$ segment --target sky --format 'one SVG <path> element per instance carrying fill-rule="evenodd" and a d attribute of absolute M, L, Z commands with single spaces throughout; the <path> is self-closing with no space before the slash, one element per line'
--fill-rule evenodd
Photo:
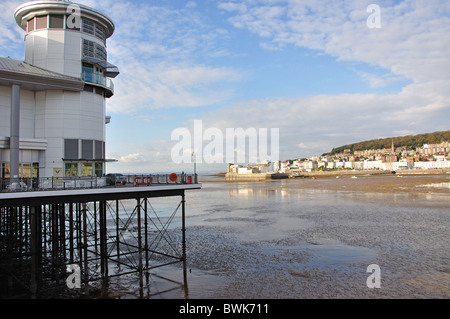
<path fill-rule="evenodd" d="M 184 137 L 173 138 L 172 133 L 183 127 L 194 136 L 194 121 L 202 121 L 202 133 L 211 128 L 225 136 L 226 128 L 261 129 L 279 129 L 279 160 L 309 157 L 331 151 L 334 147 L 371 139 L 450 130 L 450 2 L 446 0 L 406 0 L 402 1 L 376 0 L 151 0 L 80 0 L 76 2 L 95 8 L 111 17 L 116 27 L 115 33 L 107 42 L 108 60 L 119 67 L 121 74 L 114 79 L 115 95 L 107 100 L 106 109 L 112 120 L 107 126 L 107 158 L 119 160 L 108 165 L 107 172 L 138 173 L 193 171 L 193 163 L 176 164 L 172 151 L 177 143 L 191 141 Z M 24 32 L 14 23 L 13 12 L 22 0 L 2 0 L 0 4 L 0 56 L 24 60 Z M 199 160 L 198 153 L 202 150 L 191 143 L 197 162 L 195 169 L 199 172 L 220 172 L 226 169 L 226 160 L 210 163 Z M 204 136 L 200 142 L 203 150 L 213 141 Z M 219 159 L 226 146 L 214 150 Z M 374 3 L 379 10 L 368 9 Z"/>

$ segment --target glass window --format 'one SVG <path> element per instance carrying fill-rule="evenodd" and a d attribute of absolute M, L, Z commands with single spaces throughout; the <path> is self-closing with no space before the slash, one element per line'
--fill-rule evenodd
<path fill-rule="evenodd" d="M 36 17 L 36 28 L 37 30 L 42 29 L 46 29 L 47 27 L 47 16 L 39 16 L 41 17 Z"/>
<path fill-rule="evenodd" d="M 91 163 L 82 163 L 82 176 L 86 177 L 94 175 L 93 174 L 93 164 Z"/>
<path fill-rule="evenodd" d="M 33 163 L 32 173 L 32 177 L 35 178 L 39 178 L 39 163 Z"/>
<path fill-rule="evenodd" d="M 27 27 L 28 33 L 34 31 L 35 27 L 35 20 L 34 18 L 30 20 L 27 23 Z"/>
<path fill-rule="evenodd" d="M 3 163 L 2 166 L 2 177 L 5 178 L 10 178 L 10 163 Z"/>
<path fill-rule="evenodd" d="M 102 177 L 103 175 L 103 163 L 95 163 L 95 176 L 98 177 Z"/>
<path fill-rule="evenodd" d="M 22 171 L 20 177 L 21 178 L 31 178 L 32 171 L 31 170 L 31 164 L 25 163 L 27 164 L 22 164 Z"/>
<path fill-rule="evenodd" d="M 78 176 L 78 164 L 76 163 L 65 163 L 65 176 L 68 177 L 74 177 Z"/>
<path fill-rule="evenodd" d="M 50 15 L 50 28 L 64 29 L 64 16 L 62 15 Z"/>
<path fill-rule="evenodd" d="M 93 82 L 93 65 L 87 64 L 88 63 L 83 63 L 82 68 L 83 75 L 83 79 L 88 82 Z"/>

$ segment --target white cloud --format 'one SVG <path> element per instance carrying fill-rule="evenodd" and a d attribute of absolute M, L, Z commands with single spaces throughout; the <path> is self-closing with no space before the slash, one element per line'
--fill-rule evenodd
<path fill-rule="evenodd" d="M 386 86 L 391 83 L 403 80 L 405 79 L 403 77 L 395 76 L 391 73 L 389 74 L 385 74 L 381 76 L 375 75 L 375 74 L 362 71 L 357 72 L 361 78 L 368 82 L 370 87 L 373 88 L 377 88 Z"/>
<path fill-rule="evenodd" d="M 148 162 L 148 161 L 145 156 L 139 153 L 133 153 L 135 154 L 130 154 L 123 156 L 119 159 L 119 161 L 125 164 L 130 164 L 128 163 L 136 164 L 140 164 Z"/>
<path fill-rule="evenodd" d="M 177 64 L 160 63 L 156 64 L 149 62 L 145 64 L 138 62 L 133 62 L 128 64 L 116 81 L 116 96 L 108 104 L 108 111 L 116 113 L 130 113 L 145 109 L 152 109 L 178 107 L 195 107 L 214 104 L 228 99 L 230 94 L 229 89 L 223 88 L 224 84 L 233 82 L 240 78 L 239 73 L 229 68 L 216 68 L 198 64 L 181 63 Z"/>
<path fill-rule="evenodd" d="M 0 49 L 2 52 L 6 52 L 13 58 L 18 59 L 22 59 L 24 55 L 22 47 L 23 47 L 23 38 L 25 33 L 16 23 L 14 18 L 14 14 L 15 10 L 24 1 L 16 0 L 2 0 L 0 3 L 0 30 L 3 32 L 0 32 Z"/>
<path fill-rule="evenodd" d="M 394 75 L 408 78 L 418 82 L 424 82 L 436 79 L 448 79 L 448 69 L 450 69 L 450 60 L 448 56 L 450 24 L 450 3 L 445 0 L 427 1 L 417 0 L 406 0 L 397 4 L 391 4 L 386 1 L 380 5 L 381 9 L 382 29 L 368 29 L 366 22 L 370 14 L 365 11 L 370 1 L 293 1 L 285 1 L 282 7 L 278 1 L 275 6 L 260 6 L 251 1 L 246 1 L 245 10 L 240 9 L 239 3 L 226 3 L 218 6 L 234 14 L 228 20 L 234 27 L 245 28 L 260 36 L 262 42 L 270 42 L 279 46 L 294 45 L 319 51 L 338 58 L 338 60 L 359 61 L 390 70 Z"/>

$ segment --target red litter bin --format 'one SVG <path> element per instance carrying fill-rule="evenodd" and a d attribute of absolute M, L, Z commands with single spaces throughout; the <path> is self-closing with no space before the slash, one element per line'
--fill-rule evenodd
<path fill-rule="evenodd" d="M 187 184 L 192 184 L 192 178 L 190 175 L 187 179 Z"/>

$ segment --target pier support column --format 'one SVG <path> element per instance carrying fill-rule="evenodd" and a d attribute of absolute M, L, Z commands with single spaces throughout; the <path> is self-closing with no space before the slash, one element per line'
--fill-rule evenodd
<path fill-rule="evenodd" d="M 186 234 L 185 215 L 185 194 L 183 190 L 182 199 L 182 260 L 185 261 L 186 261 Z"/>
<path fill-rule="evenodd" d="M 100 250 L 101 268 L 101 272 L 103 277 L 107 277 L 108 275 L 108 261 L 107 238 L 107 231 L 106 208 L 106 202 L 102 200 L 99 204 L 99 215 L 100 237 Z"/>
<path fill-rule="evenodd" d="M 141 273 L 143 269 L 142 256 L 142 234 L 141 215 L 141 200 L 139 197 L 137 200 L 137 229 L 138 235 L 137 233 L 138 239 L 138 266 L 138 271 Z"/>
<path fill-rule="evenodd" d="M 89 293 L 89 270 L 88 265 L 89 267 L 88 258 L 88 231 L 87 210 L 87 204 L 85 203 L 81 203 L 81 211 L 80 211 L 82 218 L 82 227 L 83 245 L 82 243 L 83 251 L 83 260 L 84 264 L 83 271 L 83 281 L 85 285 L 85 293 L 88 297 Z"/>
<path fill-rule="evenodd" d="M 38 271 L 38 249 L 40 252 L 40 242 L 39 238 L 40 234 L 40 220 L 38 214 L 38 209 L 32 206 L 30 209 L 30 242 L 31 264 L 30 291 L 33 299 L 36 298 L 38 287 L 38 279 L 37 275 Z"/>
<path fill-rule="evenodd" d="M 20 86 L 16 84 L 13 84 L 11 90 L 11 97 L 10 134 L 10 178 L 13 179 L 19 178 L 19 158 L 20 128 Z"/>

